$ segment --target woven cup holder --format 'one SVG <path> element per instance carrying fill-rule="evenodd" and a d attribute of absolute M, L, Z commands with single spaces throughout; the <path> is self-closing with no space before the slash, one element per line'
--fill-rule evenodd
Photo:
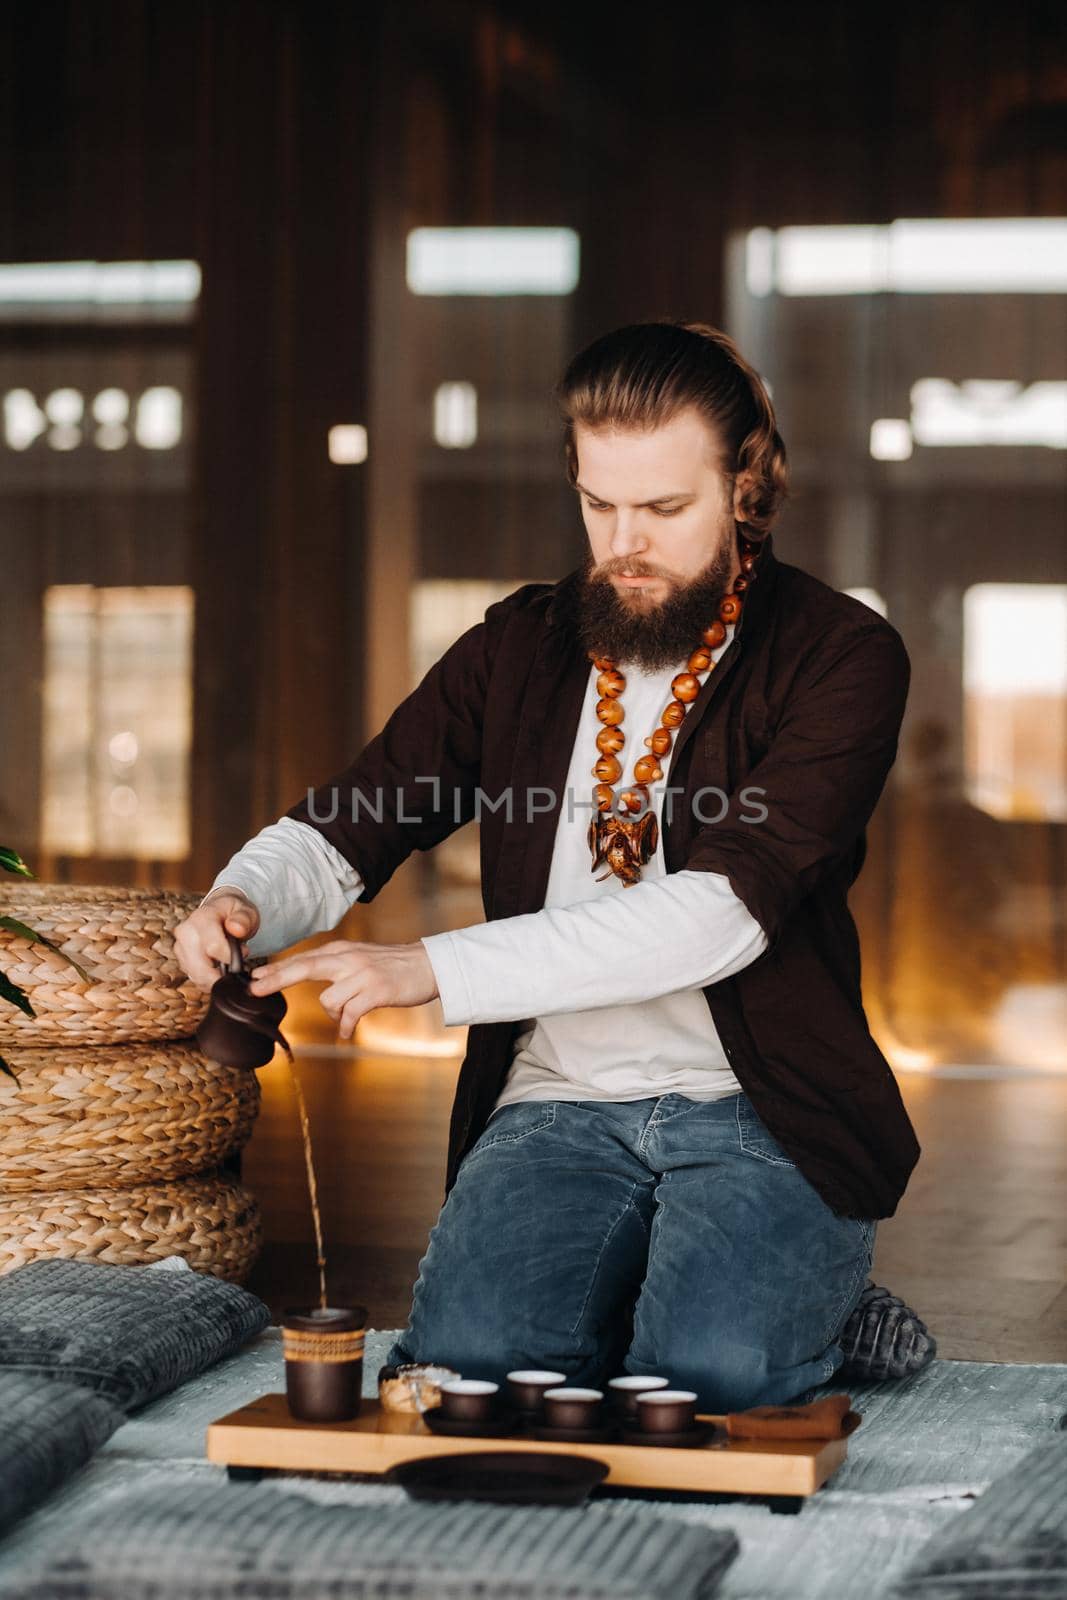
<path fill-rule="evenodd" d="M 301 1420 L 323 1422 L 349 1420 L 358 1414 L 361 1402 L 362 1374 L 367 1313 L 365 1306 L 341 1308 L 295 1308 L 285 1311 L 282 1327 L 287 1399 L 291 1415 Z"/>

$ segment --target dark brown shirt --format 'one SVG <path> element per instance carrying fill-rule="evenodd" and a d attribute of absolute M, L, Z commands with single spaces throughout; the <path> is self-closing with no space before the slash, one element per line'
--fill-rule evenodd
<path fill-rule="evenodd" d="M 859 943 L 846 895 L 865 857 L 865 829 L 895 757 L 911 670 L 900 634 L 874 611 L 778 558 L 768 537 L 733 640 L 707 678 L 675 739 L 666 781 L 675 794 L 663 812 L 662 846 L 666 869 L 722 872 L 768 936 L 768 950 L 735 975 L 703 991 L 731 1069 L 774 1137 L 836 1213 L 865 1219 L 892 1216 L 921 1151 L 890 1067 L 871 1036 L 861 999 Z M 543 908 L 559 813 L 590 667 L 576 634 L 578 571 L 555 584 L 528 584 L 496 604 L 444 654 L 352 764 L 286 813 L 317 828 L 360 873 L 370 902 L 413 849 L 430 849 L 464 823 L 479 817 L 483 908 L 490 921 Z M 471 1026 L 452 1113 L 446 1184 L 450 1189 L 463 1156 L 485 1126 L 510 1067 L 518 1020 Z"/>

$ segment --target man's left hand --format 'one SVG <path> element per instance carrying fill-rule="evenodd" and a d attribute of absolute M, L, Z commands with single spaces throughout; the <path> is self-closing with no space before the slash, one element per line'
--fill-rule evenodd
<path fill-rule="evenodd" d="M 362 1015 L 381 1006 L 415 1006 L 438 997 L 437 984 L 427 952 L 420 940 L 410 944 L 383 944 L 353 941 L 333 941 L 306 953 L 267 963 L 253 970 L 251 992 L 257 995 L 269 994 L 302 981 L 329 981 L 329 985 L 319 996 L 323 1008 L 338 1024 L 341 1039 L 351 1038 Z"/>

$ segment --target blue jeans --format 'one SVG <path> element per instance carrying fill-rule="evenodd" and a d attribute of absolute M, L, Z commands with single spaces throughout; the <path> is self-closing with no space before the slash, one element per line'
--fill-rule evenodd
<path fill-rule="evenodd" d="M 844 1361 L 837 1339 L 864 1287 L 871 1266 L 876 1222 L 837 1216 L 773 1139 L 743 1092 L 711 1102 L 695 1102 L 675 1093 L 628 1103 L 547 1101 L 513 1103 L 497 1111 L 463 1160 L 420 1263 L 408 1327 L 386 1356 L 389 1362 L 440 1362 L 467 1376 L 502 1381 L 509 1369 L 556 1369 L 578 1384 L 596 1384 L 619 1374 L 663 1374 L 675 1385 L 697 1391 L 702 1409 L 722 1413 L 758 1405 L 810 1400 Z"/>

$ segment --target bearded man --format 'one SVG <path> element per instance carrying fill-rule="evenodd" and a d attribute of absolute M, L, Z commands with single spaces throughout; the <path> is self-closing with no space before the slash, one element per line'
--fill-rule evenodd
<path fill-rule="evenodd" d="M 388 1355 L 390 1363 L 435 1362 L 499 1382 L 511 1368 L 551 1368 L 584 1385 L 618 1374 L 666 1375 L 714 1413 L 812 1398 L 843 1364 L 842 1332 L 864 1293 L 878 1219 L 893 1215 L 920 1151 L 891 1070 L 871 1036 L 861 1000 L 859 943 L 846 898 L 865 856 L 865 829 L 895 758 L 910 666 L 899 632 L 872 610 L 775 556 L 771 529 L 787 490 L 787 460 L 766 386 L 726 335 L 701 323 L 651 322 L 609 332 L 573 359 L 558 386 L 565 458 L 590 543 L 584 564 L 557 583 L 528 583 L 495 605 L 447 651 L 347 769 L 316 789 L 236 854 L 178 936 L 185 970 L 207 985 L 232 933 L 254 954 L 281 950 L 373 899 L 402 860 L 478 818 L 485 923 L 396 945 L 343 940 L 257 968 L 252 988 L 262 995 L 306 979 L 329 981 L 320 999 L 346 1039 L 371 1008 L 441 1001 L 445 1023 L 471 1025 L 451 1121 L 445 1202 L 421 1262 L 408 1325 Z"/>

